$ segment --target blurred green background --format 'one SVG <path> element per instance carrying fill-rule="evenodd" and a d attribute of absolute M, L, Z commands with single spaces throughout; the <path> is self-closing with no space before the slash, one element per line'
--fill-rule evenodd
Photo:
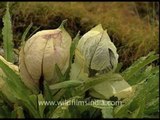
<path fill-rule="evenodd" d="M 71 35 L 73 39 L 80 29 L 82 35 L 96 25 L 100 23 L 102 24 L 103 28 L 107 29 L 109 36 L 116 46 L 118 51 L 119 56 L 119 62 L 123 62 L 123 69 L 129 66 L 136 60 L 140 57 L 148 54 L 149 52 L 154 50 L 157 54 L 159 51 L 159 2 L 10 2 L 10 11 L 12 19 L 14 43 L 16 49 L 20 46 L 21 41 L 21 37 L 23 33 L 30 23 L 32 22 L 33 24 L 28 36 L 34 33 L 35 29 L 37 31 L 45 29 L 53 29 L 58 27 L 64 19 L 68 19 L 66 29 Z M 6 2 L 0 2 L 0 33 L 3 27 L 2 18 L 5 12 Z M 2 34 L 0 34 L 0 41 L 0 46 L 2 46 Z"/>

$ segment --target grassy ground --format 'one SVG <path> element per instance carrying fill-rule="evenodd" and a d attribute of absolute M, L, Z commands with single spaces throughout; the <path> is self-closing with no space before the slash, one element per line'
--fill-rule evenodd
<path fill-rule="evenodd" d="M 101 23 L 104 28 L 106 28 L 111 39 L 115 44 L 118 50 L 120 56 L 119 61 L 124 63 L 123 67 L 127 67 L 134 61 L 141 56 L 146 55 L 151 51 L 154 50 L 157 52 L 159 51 L 158 44 L 159 34 L 158 36 L 159 30 L 158 14 L 159 8 L 158 3 L 148 3 L 122 2 L 15 2 L 10 4 L 11 10 L 13 27 L 15 47 L 18 47 L 20 44 L 21 35 L 29 24 L 33 21 L 33 26 L 30 32 L 31 35 L 35 29 L 39 28 L 38 30 L 46 29 L 50 29 L 57 28 L 60 24 L 63 19 L 68 19 L 67 29 L 73 38 L 80 29 L 82 35 L 89 30 L 94 26 Z M 0 18 L 3 16 L 5 9 L 5 3 L 1 2 L 0 5 Z M 0 32 L 2 27 L 3 27 L 2 20 L 0 19 Z M 1 34 L 0 36 L 0 41 L 2 41 Z"/>

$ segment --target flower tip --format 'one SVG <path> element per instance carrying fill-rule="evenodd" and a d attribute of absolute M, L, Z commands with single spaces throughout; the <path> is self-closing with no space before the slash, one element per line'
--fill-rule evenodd
<path fill-rule="evenodd" d="M 101 22 L 100 24 L 96 25 L 96 27 L 103 28 Z"/>
<path fill-rule="evenodd" d="M 80 35 L 80 31 L 78 31 L 77 35 Z"/>
<path fill-rule="evenodd" d="M 79 30 L 76 36 L 76 38 L 80 36 L 80 32 Z"/>
<path fill-rule="evenodd" d="M 78 31 L 78 32 L 73 40 L 76 41 L 74 40 L 79 40 L 80 38 L 80 31 Z"/>
<path fill-rule="evenodd" d="M 102 25 L 103 24 L 99 24 L 97 25 L 93 28 L 91 30 L 95 31 L 99 31 L 100 32 L 104 31 Z"/>
<path fill-rule="evenodd" d="M 65 19 L 65 21 L 64 19 L 59 27 L 60 28 L 64 28 L 64 25 L 67 23 L 68 19 Z"/>

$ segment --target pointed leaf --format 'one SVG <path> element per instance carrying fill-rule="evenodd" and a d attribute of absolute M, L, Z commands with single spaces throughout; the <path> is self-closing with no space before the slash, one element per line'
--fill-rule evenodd
<path fill-rule="evenodd" d="M 6 10 L 5 14 L 3 18 L 3 22 L 4 26 L 2 30 L 3 40 L 4 47 L 5 59 L 8 61 L 13 63 L 14 61 L 13 45 L 13 37 L 12 28 L 11 17 L 9 11 L 9 3 L 7 2 Z"/>

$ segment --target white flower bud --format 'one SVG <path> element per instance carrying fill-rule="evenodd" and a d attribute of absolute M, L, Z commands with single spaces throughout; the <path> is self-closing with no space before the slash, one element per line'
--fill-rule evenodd
<path fill-rule="evenodd" d="M 49 84 L 53 84 L 57 79 L 55 68 L 55 64 L 57 64 L 60 69 L 62 73 L 65 73 L 69 65 L 70 52 L 71 38 L 69 34 L 67 33 L 63 27 L 58 28 L 53 30 L 43 30 L 38 32 L 29 39 L 26 43 L 24 47 L 24 48 L 21 49 L 20 54 L 20 74 L 22 78 L 22 79 L 27 86 L 33 90 L 38 89 L 41 77 L 44 77 L 44 80 L 48 82 Z"/>
<path fill-rule="evenodd" d="M 116 67 L 118 62 L 118 57 L 117 50 L 115 46 L 111 41 L 107 33 L 107 31 L 102 28 L 101 24 L 98 25 L 90 30 L 90 31 L 83 35 L 81 39 L 80 39 L 75 52 L 75 62 L 79 63 L 77 64 L 82 64 L 83 62 L 84 68 L 84 72 L 88 71 L 89 73 L 91 69 L 99 72 L 104 71 L 109 72 L 107 71 L 115 70 Z"/>

